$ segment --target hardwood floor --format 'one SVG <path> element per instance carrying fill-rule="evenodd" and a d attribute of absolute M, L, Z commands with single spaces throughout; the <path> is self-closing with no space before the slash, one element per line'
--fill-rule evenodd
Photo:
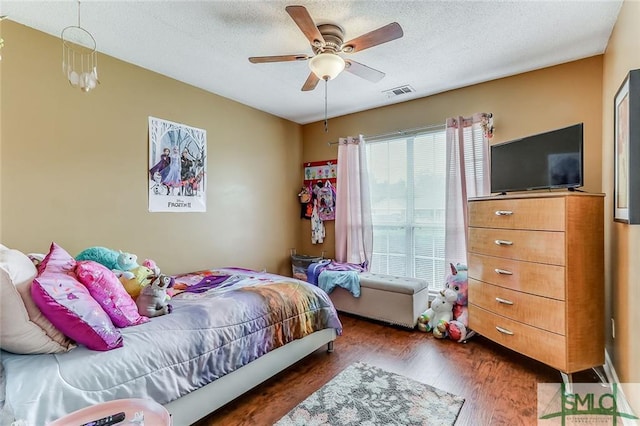
<path fill-rule="evenodd" d="M 334 353 L 327 353 L 323 347 L 283 372 L 198 422 L 196 426 L 233 425 L 272 425 L 300 402 L 353 362 L 362 361 L 411 378 L 463 397 L 465 402 L 455 425 L 535 425 L 537 421 L 537 383 L 557 383 L 561 381 L 560 374 L 552 368 L 502 347 L 482 337 L 476 336 L 465 344 L 436 339 L 429 334 L 376 322 L 340 313 L 344 331 L 335 342 Z M 590 370 L 573 375 L 576 382 L 597 382 L 597 377 Z"/>

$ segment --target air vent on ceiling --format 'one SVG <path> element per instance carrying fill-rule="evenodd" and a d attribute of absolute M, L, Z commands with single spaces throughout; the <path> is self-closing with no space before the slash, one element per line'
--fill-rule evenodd
<path fill-rule="evenodd" d="M 402 86 L 387 90 L 383 91 L 384 94 L 389 98 L 398 96 L 413 92 L 415 92 L 415 88 L 414 90 L 410 85 L 406 85 Z"/>

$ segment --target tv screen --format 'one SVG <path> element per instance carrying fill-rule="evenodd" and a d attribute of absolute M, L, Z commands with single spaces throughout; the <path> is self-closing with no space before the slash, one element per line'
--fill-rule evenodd
<path fill-rule="evenodd" d="M 491 192 L 496 193 L 554 188 L 575 188 L 583 186 L 583 123 L 554 130 L 491 146 L 490 162 Z"/>

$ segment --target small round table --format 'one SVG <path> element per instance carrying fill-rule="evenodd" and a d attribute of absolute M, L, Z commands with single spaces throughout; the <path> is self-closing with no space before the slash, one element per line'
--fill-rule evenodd
<path fill-rule="evenodd" d="M 125 412 L 125 420 L 117 425 L 120 426 L 151 425 L 156 426 L 171 426 L 172 422 L 168 411 L 161 404 L 149 399 L 133 399 L 122 399 L 105 402 L 81 409 L 66 415 L 49 424 L 49 426 L 54 426 L 81 425 L 111 415 L 121 412 Z M 143 423 L 132 421 L 140 411 L 143 415 Z"/>

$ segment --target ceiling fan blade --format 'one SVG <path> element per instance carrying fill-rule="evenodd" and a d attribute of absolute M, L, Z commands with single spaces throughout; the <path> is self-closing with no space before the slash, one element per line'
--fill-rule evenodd
<path fill-rule="evenodd" d="M 308 55 L 304 54 L 300 54 L 298 55 L 288 55 L 272 56 L 250 57 L 249 60 L 252 63 L 263 63 L 275 62 L 298 61 L 303 61 L 309 59 Z"/>
<path fill-rule="evenodd" d="M 345 59 L 345 65 L 346 63 L 345 71 L 349 72 L 355 75 L 375 83 L 381 80 L 387 74 L 350 59 Z"/>
<path fill-rule="evenodd" d="M 394 22 L 351 40 L 343 44 L 342 51 L 346 53 L 351 53 L 356 52 L 381 44 L 403 37 L 403 30 L 397 22 Z"/>
<path fill-rule="evenodd" d="M 308 77 L 303 86 L 301 90 L 304 91 L 309 91 L 314 90 L 318 83 L 320 79 L 312 72 L 311 72 Z"/>
<path fill-rule="evenodd" d="M 305 7 L 303 6 L 287 6 L 285 9 L 301 30 L 312 45 L 318 47 L 325 44 L 325 40 Z"/>

